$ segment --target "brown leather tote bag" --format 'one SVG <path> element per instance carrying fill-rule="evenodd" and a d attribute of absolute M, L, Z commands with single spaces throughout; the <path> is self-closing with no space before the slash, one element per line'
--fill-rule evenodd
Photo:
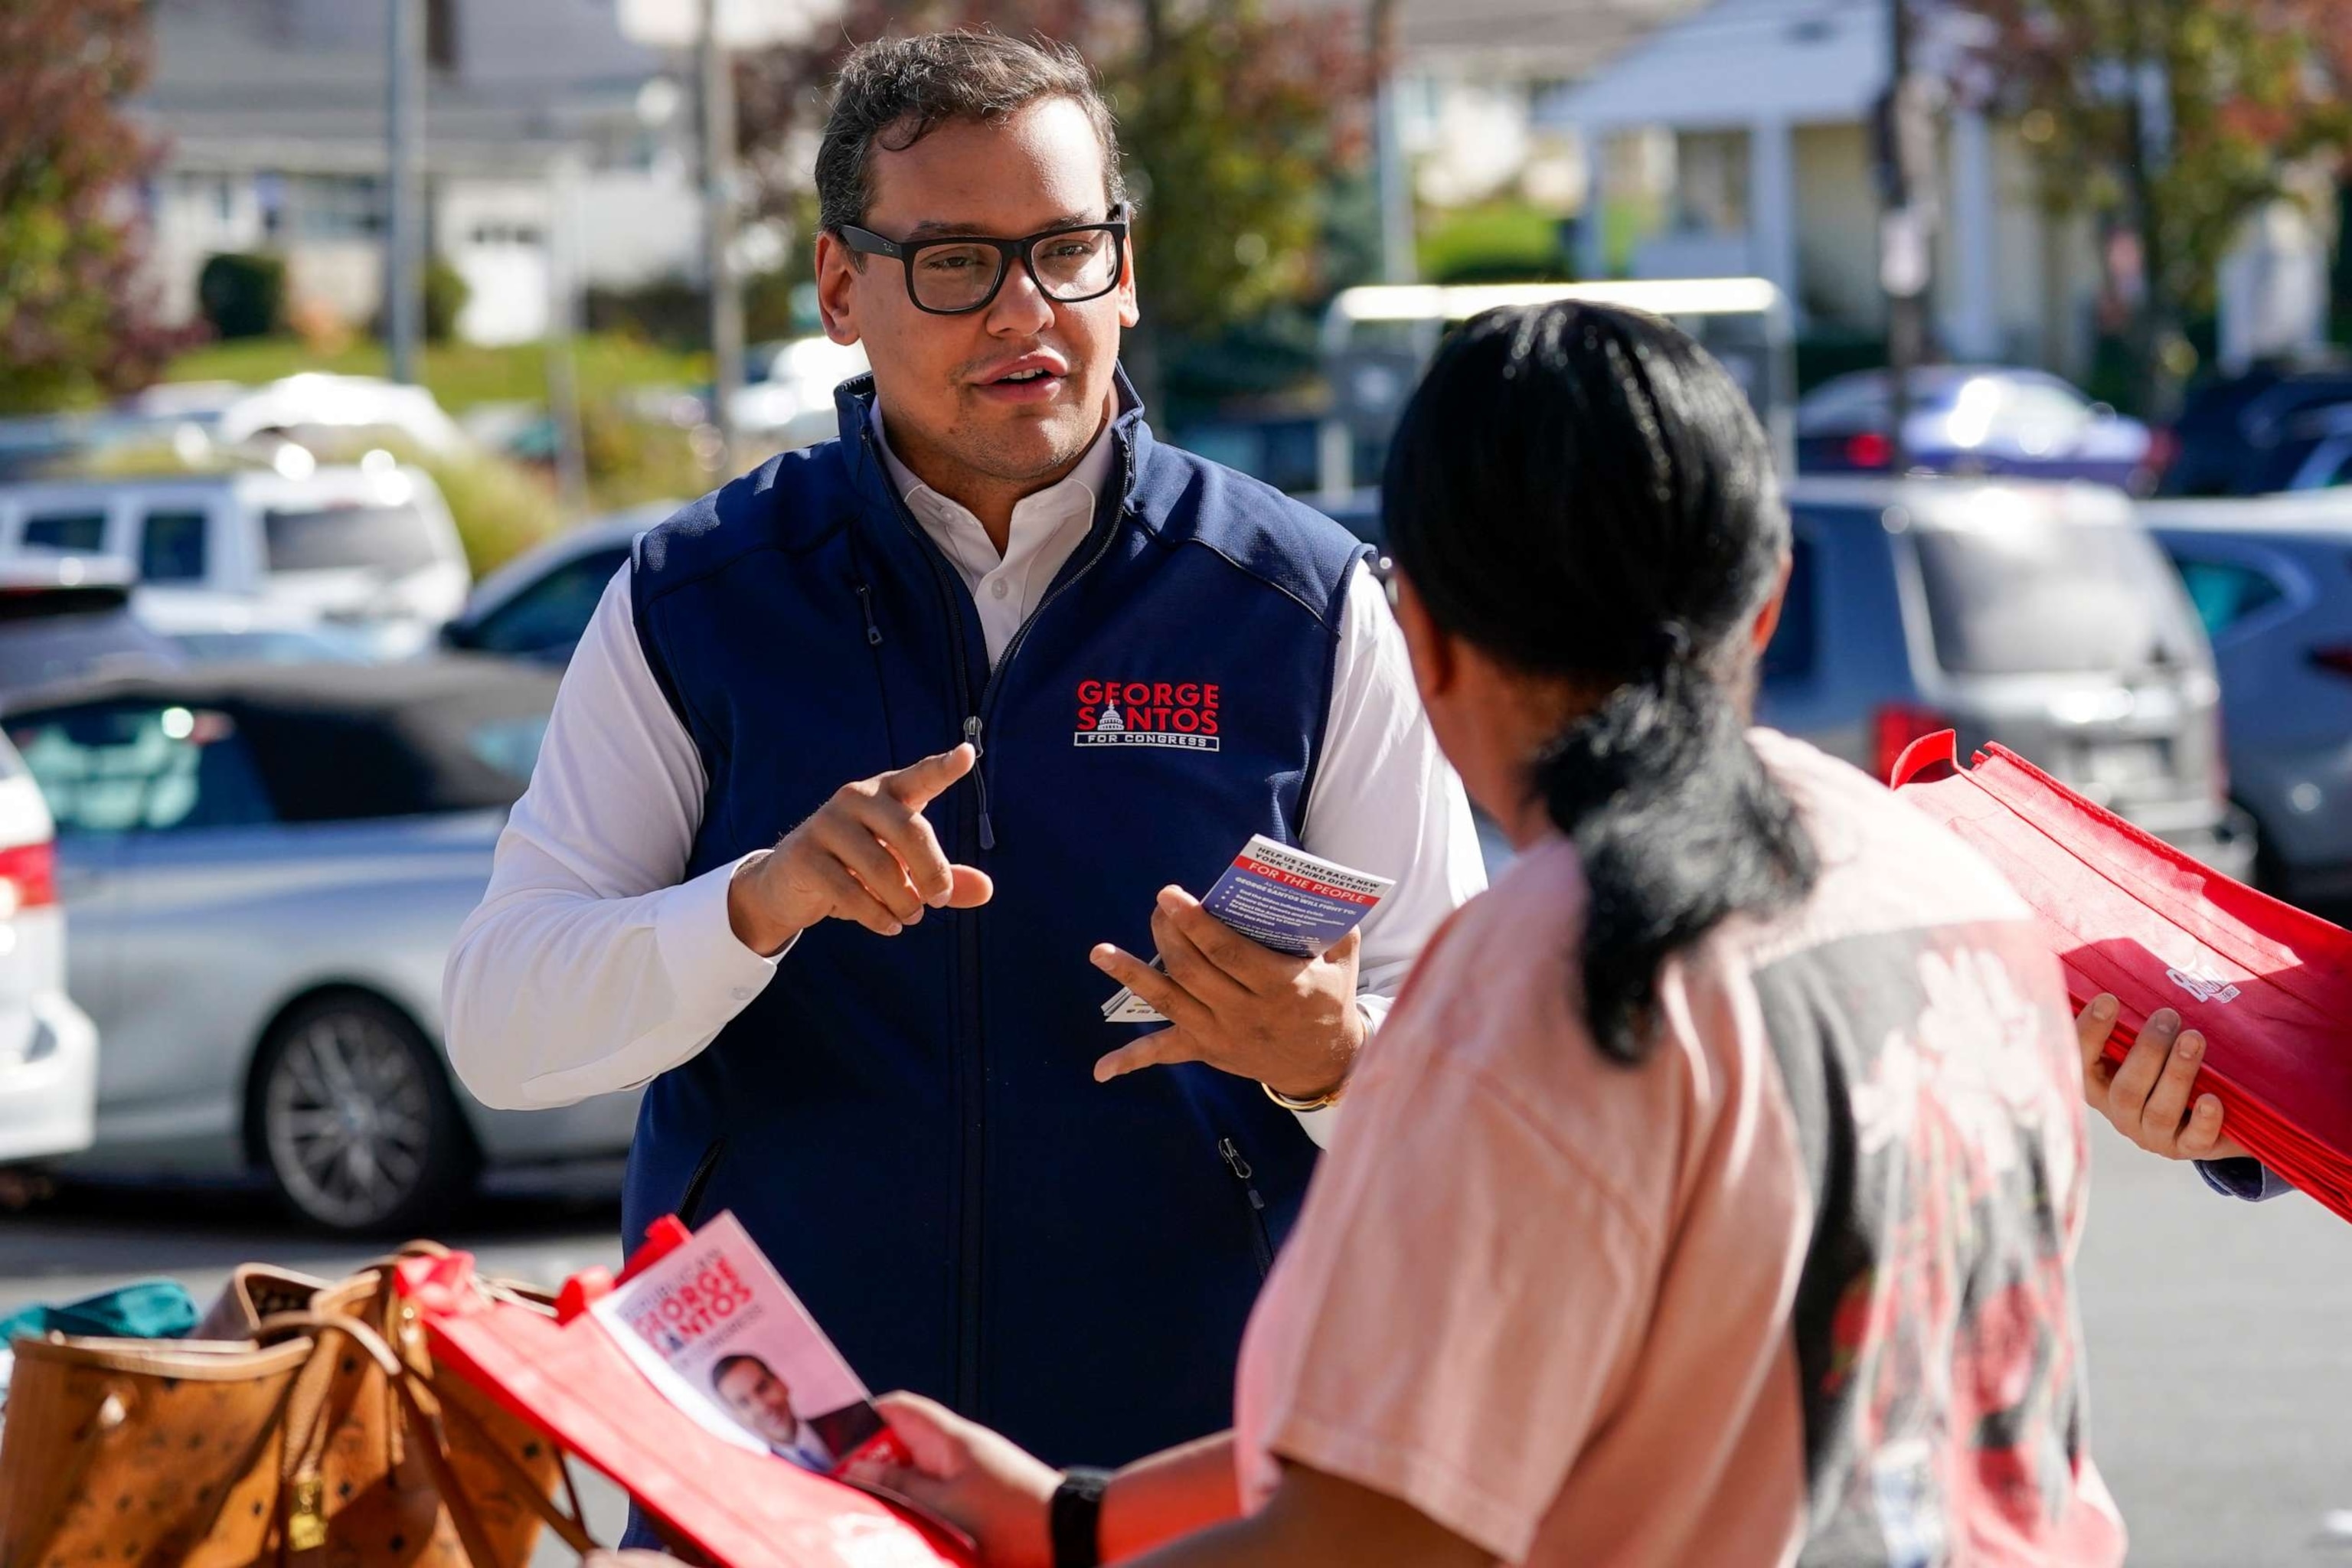
<path fill-rule="evenodd" d="M 245 1342 L 48 1339 L 21 1341 L 0 1443 L 0 1568 L 79 1568 L 98 1562 L 134 1568 L 247 1568 L 247 1564 L 314 1568 L 525 1568 L 544 1521 L 578 1552 L 593 1549 L 572 1492 L 568 1514 L 551 1500 L 571 1482 L 558 1455 L 536 1433 L 454 1378 L 435 1379 L 419 1325 L 393 1291 L 388 1266 L 313 1292 L 305 1310 L 261 1316 Z M 253 1293 L 253 1312 L 284 1302 L 283 1291 Z"/>

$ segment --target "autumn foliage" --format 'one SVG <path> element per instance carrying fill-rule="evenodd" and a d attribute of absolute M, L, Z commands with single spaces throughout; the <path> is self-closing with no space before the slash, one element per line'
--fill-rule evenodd
<path fill-rule="evenodd" d="M 142 0 L 7 0 L 0 5 L 0 411 L 50 408 L 143 385 L 181 342 L 179 335 L 160 326 L 141 274 L 144 230 L 139 184 L 152 165 L 153 151 L 123 115 L 121 105 L 147 78 L 149 38 Z"/>

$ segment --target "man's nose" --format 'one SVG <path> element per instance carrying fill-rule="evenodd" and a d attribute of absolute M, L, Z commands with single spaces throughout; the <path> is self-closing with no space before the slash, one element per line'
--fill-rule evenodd
<path fill-rule="evenodd" d="M 986 326 L 992 334 L 1011 336 L 1033 335 L 1052 323 L 1055 314 L 1054 302 L 1044 294 L 1026 267 L 1016 261 L 1011 266 L 996 299 L 990 305 Z"/>

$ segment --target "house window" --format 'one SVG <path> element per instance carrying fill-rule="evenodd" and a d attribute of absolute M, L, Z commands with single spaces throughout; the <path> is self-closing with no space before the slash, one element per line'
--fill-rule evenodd
<path fill-rule="evenodd" d="M 1748 228 L 1748 139 L 1746 132 L 1685 132 L 1675 135 L 1674 228 L 1679 232 L 1706 234 L 1744 234 Z"/>

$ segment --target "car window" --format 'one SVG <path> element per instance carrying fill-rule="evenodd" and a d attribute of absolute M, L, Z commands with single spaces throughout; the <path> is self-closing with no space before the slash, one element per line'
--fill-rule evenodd
<path fill-rule="evenodd" d="M 96 553 L 103 551 L 106 517 L 102 510 L 28 514 L 19 538 L 23 548 L 72 553 Z"/>
<path fill-rule="evenodd" d="M 2173 560 L 2194 606 L 2210 637 L 2218 637 L 2247 616 L 2285 597 L 2284 589 L 2265 572 L 2233 562 L 2195 559 L 2176 555 Z"/>
<path fill-rule="evenodd" d="M 1761 660 L 1761 678 L 1767 685 L 1807 679 L 1814 672 L 1818 655 L 1818 568 L 1815 545 L 1801 533 L 1792 540 L 1790 577 L 1779 624 Z"/>
<path fill-rule="evenodd" d="M 474 627 L 467 645 L 487 652 L 511 655 L 568 650 L 580 640 L 607 584 L 630 557 L 627 545 L 595 551 L 560 565 L 488 615 Z"/>
<path fill-rule="evenodd" d="M 168 831 L 259 825 L 274 819 L 268 798 L 251 755 L 228 715 L 179 706 L 124 705 L 77 709 L 24 716 L 10 722 L 7 731 L 42 792 L 61 835 Z"/>
<path fill-rule="evenodd" d="M 200 581 L 206 575 L 208 519 L 205 511 L 150 511 L 143 520 L 140 543 L 140 579 L 149 583 L 173 583 Z"/>
<path fill-rule="evenodd" d="M 1982 526 L 1914 530 L 1937 662 L 1946 672 L 1974 675 L 2137 671 L 2153 665 L 2186 663 L 2199 656 L 2193 624 L 2179 580 L 2151 540 L 2134 527 L 2078 524 L 2023 515 Z"/>
<path fill-rule="evenodd" d="M 433 564 L 438 558 L 434 531 L 425 515 L 415 506 L 352 505 L 274 509 L 264 513 L 267 566 L 272 573 L 352 569 L 406 573 Z"/>

